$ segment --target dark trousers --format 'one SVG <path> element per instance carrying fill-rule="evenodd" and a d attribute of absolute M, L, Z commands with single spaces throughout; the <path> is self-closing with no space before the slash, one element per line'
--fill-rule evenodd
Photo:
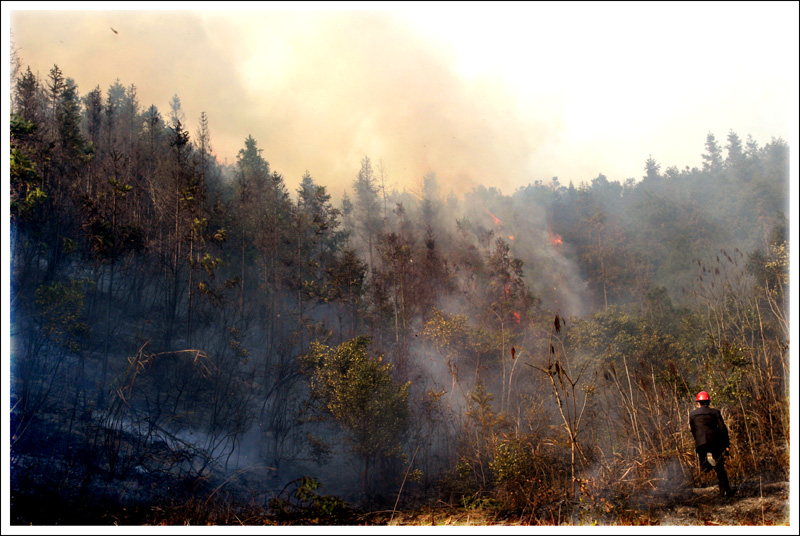
<path fill-rule="evenodd" d="M 709 472 L 713 469 L 716 473 L 718 479 L 720 492 L 727 495 L 730 491 L 730 486 L 727 473 L 724 466 L 725 458 L 723 454 L 723 449 L 714 448 L 709 445 L 696 446 L 701 471 L 705 472 Z M 711 452 L 716 464 L 712 468 L 707 459 L 707 452 Z"/>

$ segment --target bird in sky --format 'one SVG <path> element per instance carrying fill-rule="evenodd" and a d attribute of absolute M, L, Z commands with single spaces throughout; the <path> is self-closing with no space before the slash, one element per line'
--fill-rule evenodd
<path fill-rule="evenodd" d="M 115 34 L 119 34 L 117 33 L 119 32 L 112 27 L 110 28 Z"/>

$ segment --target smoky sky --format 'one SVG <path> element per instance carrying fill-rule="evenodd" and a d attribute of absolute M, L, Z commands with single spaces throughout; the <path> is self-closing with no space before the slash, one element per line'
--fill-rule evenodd
<path fill-rule="evenodd" d="M 778 4 L 744 2 L 707 5 L 612 3 L 531 3 L 524 9 L 503 5 L 501 10 L 461 3 L 417 5 L 412 13 L 350 5 L 350 9 L 269 9 L 271 4 L 252 3 L 253 10 L 227 10 L 226 4 L 212 4 L 218 11 L 120 10 L 54 11 L 60 4 L 48 3 L 49 9 L 11 11 L 10 34 L 22 63 L 44 79 L 54 63 L 77 83 L 82 96 L 98 85 L 105 91 L 117 78 L 125 87 L 135 83 L 142 108 L 154 103 L 166 117 L 172 95 L 179 95 L 189 130 L 194 134 L 201 111 L 208 114 L 212 147 L 219 160 L 233 163 L 247 136 L 252 134 L 271 166 L 294 188 L 306 170 L 337 197 L 352 184 L 364 156 L 383 164 L 387 185 L 402 190 L 417 184 L 426 173 L 434 171 L 446 191 L 464 193 L 479 183 L 506 191 L 558 175 L 562 184 L 587 182 L 602 172 L 611 180 L 641 179 L 645 160 L 652 155 L 663 167 L 700 166 L 706 133 L 712 131 L 723 144 L 729 128 L 764 145 L 771 136 L 788 138 L 796 103 L 796 50 L 782 45 L 796 37 L 797 23 Z"/>
<path fill-rule="evenodd" d="M 382 12 L 253 12 L 244 23 L 223 13 L 165 12 L 15 12 L 11 30 L 24 68 L 28 65 L 44 79 L 54 63 L 77 82 L 82 96 L 99 84 L 104 92 L 117 78 L 124 87 L 135 83 L 141 106 L 155 105 L 167 116 L 171 97 L 177 93 L 192 133 L 202 110 L 209 116 L 212 147 L 220 160 L 234 161 L 247 136 L 252 134 L 273 169 L 285 175 L 288 184 L 296 184 L 305 170 L 333 191 L 350 187 L 364 156 L 383 166 L 388 184 L 400 188 L 417 182 L 429 170 L 461 192 L 481 183 L 507 188 L 525 179 L 528 158 L 551 129 L 515 115 L 515 100 L 499 80 L 483 79 L 466 80 L 455 70 L 455 58 L 448 50 L 420 36 L 398 18 Z"/>

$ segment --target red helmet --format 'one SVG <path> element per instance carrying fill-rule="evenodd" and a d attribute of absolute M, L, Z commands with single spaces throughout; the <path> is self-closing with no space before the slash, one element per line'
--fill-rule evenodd
<path fill-rule="evenodd" d="M 709 394 L 708 393 L 704 391 L 700 391 L 697 395 L 696 397 L 696 401 L 706 401 L 710 400 Z"/>

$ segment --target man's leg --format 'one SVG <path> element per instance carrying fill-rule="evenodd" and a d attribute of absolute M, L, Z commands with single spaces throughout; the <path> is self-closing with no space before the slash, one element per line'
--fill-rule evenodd
<path fill-rule="evenodd" d="M 707 458 L 708 450 L 705 445 L 696 448 L 700 468 L 701 472 L 705 473 L 711 471 L 712 467 L 709 463 Z"/>
<path fill-rule="evenodd" d="M 727 497 L 732 496 L 732 491 L 730 487 L 728 476 L 724 464 L 724 455 L 720 453 L 715 456 L 716 464 L 714 468 L 716 472 L 719 484 L 720 493 Z"/>

